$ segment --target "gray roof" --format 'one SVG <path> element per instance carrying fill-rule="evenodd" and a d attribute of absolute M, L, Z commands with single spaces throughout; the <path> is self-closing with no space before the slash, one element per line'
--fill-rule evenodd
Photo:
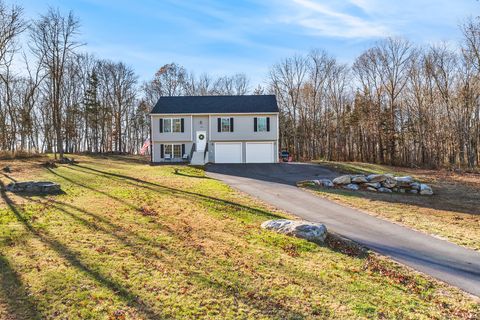
<path fill-rule="evenodd" d="M 203 113 L 207 114 L 212 113 L 266 113 L 279 112 L 275 95 L 242 95 L 240 96 L 185 96 L 161 97 L 151 112 L 153 114 L 180 114 Z"/>

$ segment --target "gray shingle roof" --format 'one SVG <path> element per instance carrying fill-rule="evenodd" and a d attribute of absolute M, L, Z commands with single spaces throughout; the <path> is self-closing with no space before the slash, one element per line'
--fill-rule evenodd
<path fill-rule="evenodd" d="M 244 95 L 242 96 L 187 96 L 161 97 L 151 112 L 153 114 L 179 114 L 202 113 L 264 113 L 279 112 L 275 95 Z"/>

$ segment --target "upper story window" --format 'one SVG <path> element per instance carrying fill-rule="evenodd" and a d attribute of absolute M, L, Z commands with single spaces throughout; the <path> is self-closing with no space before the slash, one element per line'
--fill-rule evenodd
<path fill-rule="evenodd" d="M 216 124 L 218 125 L 217 130 L 219 132 L 233 132 L 234 130 L 234 119 L 232 118 L 217 118 L 218 123 Z"/>
<path fill-rule="evenodd" d="M 270 130 L 270 118 L 268 117 L 255 117 L 254 120 L 254 131 L 257 132 L 269 132 Z"/>
<path fill-rule="evenodd" d="M 164 119 L 160 119 L 160 132 L 163 133 L 171 133 L 171 132 L 175 133 L 184 132 L 184 119 L 182 118 L 162 118 Z"/>

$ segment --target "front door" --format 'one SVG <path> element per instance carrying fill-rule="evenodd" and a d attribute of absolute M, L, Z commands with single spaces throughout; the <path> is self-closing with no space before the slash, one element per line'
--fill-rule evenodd
<path fill-rule="evenodd" d="M 196 151 L 204 151 L 206 147 L 206 131 L 197 131 L 196 134 Z"/>

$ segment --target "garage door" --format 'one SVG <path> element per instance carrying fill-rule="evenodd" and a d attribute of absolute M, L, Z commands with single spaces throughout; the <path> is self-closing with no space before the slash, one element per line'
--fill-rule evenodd
<path fill-rule="evenodd" d="M 274 144 L 271 142 L 263 143 L 246 143 L 246 163 L 274 163 Z"/>
<path fill-rule="evenodd" d="M 215 143 L 215 163 L 242 163 L 242 143 Z"/>

